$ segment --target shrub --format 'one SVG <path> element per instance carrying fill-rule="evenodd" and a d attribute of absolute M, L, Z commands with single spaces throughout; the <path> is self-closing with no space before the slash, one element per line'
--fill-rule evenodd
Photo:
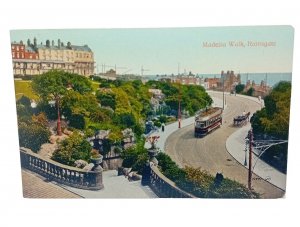
<path fill-rule="evenodd" d="M 225 178 L 216 184 L 216 179 L 211 175 L 207 172 L 202 170 L 199 168 L 186 167 L 183 169 L 179 168 L 177 164 L 173 161 L 171 159 L 167 154 L 163 153 L 159 153 L 157 156 L 157 160 L 159 161 L 159 166 L 163 174 L 170 179 L 175 182 L 177 186 L 186 191 L 198 197 L 207 198 L 259 198 L 259 194 L 256 193 L 249 190 L 243 185 L 235 181 Z"/>
<path fill-rule="evenodd" d="M 30 149 L 35 152 L 39 151 L 41 147 L 42 144 L 47 143 L 50 136 L 50 134 L 49 130 L 40 124 L 39 123 L 27 122 L 20 122 L 19 125 L 18 129 L 19 133 L 19 143 L 20 147 L 25 147 Z"/>
<path fill-rule="evenodd" d="M 90 153 L 92 149 L 92 147 L 89 142 L 85 140 L 83 136 L 81 136 L 76 130 L 70 137 L 66 139 L 59 143 L 58 149 L 54 151 L 53 156 L 52 154 L 52 159 L 63 164 L 73 166 L 75 161 L 78 160 L 84 160 L 88 162 L 90 161 Z"/>
<path fill-rule="evenodd" d="M 144 148 L 144 140 L 139 140 L 135 147 L 130 147 L 129 149 L 125 150 L 121 153 L 121 156 L 123 160 L 122 166 L 128 168 L 132 167 L 132 170 L 137 171 L 139 172 L 137 173 L 142 173 L 143 171 L 143 169 L 148 159 L 148 153 L 146 148 Z"/>

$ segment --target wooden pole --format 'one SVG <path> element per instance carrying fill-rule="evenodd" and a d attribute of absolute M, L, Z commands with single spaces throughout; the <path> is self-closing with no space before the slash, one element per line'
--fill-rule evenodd
<path fill-rule="evenodd" d="M 252 144 L 253 136 L 252 129 L 249 130 L 249 136 L 248 134 L 249 140 L 249 158 L 248 163 L 249 161 L 248 177 L 248 189 L 251 190 L 252 188 L 252 184 L 251 186 L 252 180 Z"/>

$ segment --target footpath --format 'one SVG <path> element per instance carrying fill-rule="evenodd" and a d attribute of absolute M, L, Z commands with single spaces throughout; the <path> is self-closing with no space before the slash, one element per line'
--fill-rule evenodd
<path fill-rule="evenodd" d="M 244 138 L 247 136 L 249 129 L 250 131 L 251 125 L 249 124 L 243 127 L 232 134 L 228 138 L 226 142 L 226 148 L 228 152 L 232 155 L 234 159 L 244 166 L 244 167 L 248 169 L 248 165 L 249 151 L 245 152 L 245 142 Z M 280 189 L 285 190 L 286 186 L 286 175 L 277 170 L 257 157 L 254 150 L 253 155 L 252 162 L 254 166 L 253 172 L 258 176 L 274 185 Z"/>
<path fill-rule="evenodd" d="M 109 170 L 107 171 L 103 171 L 103 180 L 104 188 L 98 191 L 85 190 L 71 187 L 64 185 L 59 184 L 59 186 L 82 197 L 87 198 L 112 198 L 110 199 L 119 198 L 157 198 L 156 194 L 151 190 L 149 186 L 141 186 L 141 180 L 137 181 L 130 181 L 122 175 L 118 176 L 116 170 Z"/>

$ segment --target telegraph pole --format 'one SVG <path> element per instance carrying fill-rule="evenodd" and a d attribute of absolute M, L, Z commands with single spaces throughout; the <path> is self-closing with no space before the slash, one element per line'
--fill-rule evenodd
<path fill-rule="evenodd" d="M 249 141 L 249 162 L 248 177 L 248 189 L 251 190 L 252 186 L 251 188 L 252 178 L 252 149 L 253 133 L 251 128 L 248 133 Z"/>
<path fill-rule="evenodd" d="M 223 111 L 225 108 L 225 100 L 224 87 L 224 71 L 222 71 L 221 74 L 223 81 Z"/>
<path fill-rule="evenodd" d="M 178 128 L 181 128 L 181 86 L 179 81 L 179 88 L 178 103 Z"/>

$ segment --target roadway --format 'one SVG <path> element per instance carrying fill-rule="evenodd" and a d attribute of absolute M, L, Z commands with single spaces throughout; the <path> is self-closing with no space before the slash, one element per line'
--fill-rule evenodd
<path fill-rule="evenodd" d="M 247 185 L 248 174 L 248 170 L 231 156 L 226 149 L 226 139 L 239 128 L 232 126 L 232 121 L 234 116 L 242 114 L 243 111 L 252 113 L 261 108 L 261 104 L 250 99 L 247 99 L 240 96 L 226 95 L 226 102 L 227 106 L 223 113 L 223 125 L 218 129 L 203 138 L 194 138 L 194 126 L 193 124 L 180 129 L 171 134 L 167 139 L 165 145 L 165 151 L 180 167 L 189 166 L 196 168 L 200 167 L 201 169 L 205 170 L 214 175 L 218 172 L 222 172 L 225 177 L 236 180 L 242 184 Z M 262 198 L 278 198 L 284 196 L 284 191 L 278 188 L 266 181 L 262 180 L 255 180 L 251 182 L 254 190 L 261 194 Z M 222 99 L 222 94 L 213 92 L 209 95 L 218 99 Z M 255 174 L 252 178 L 258 178 Z"/>

